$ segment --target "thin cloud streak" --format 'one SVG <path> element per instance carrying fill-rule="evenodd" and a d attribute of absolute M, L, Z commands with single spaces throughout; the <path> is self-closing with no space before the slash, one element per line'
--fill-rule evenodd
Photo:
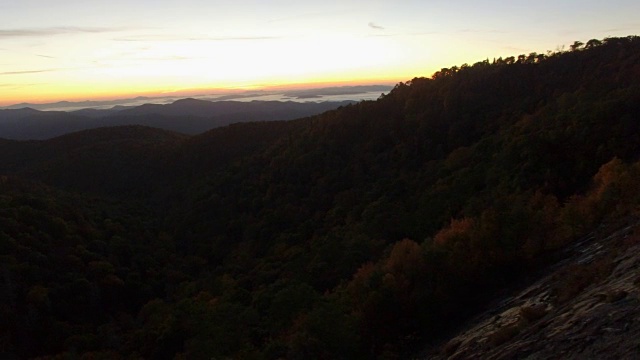
<path fill-rule="evenodd" d="M 635 23 L 637 24 L 629 24 L 624 26 L 613 28 L 605 29 L 602 31 L 607 32 L 618 32 L 622 31 L 637 30 L 639 26 L 640 28 L 640 23 Z"/>
<path fill-rule="evenodd" d="M 5 38 L 28 37 L 37 37 L 52 36 L 66 34 L 70 34 L 93 33 L 91 34 L 102 33 L 117 32 L 127 30 L 126 28 L 117 28 L 95 27 L 50 27 L 46 28 L 35 28 L 13 29 L 0 29 L 0 39 Z"/>
<path fill-rule="evenodd" d="M 368 26 L 369 27 L 376 30 L 385 30 L 385 27 L 379 25 L 369 21 Z"/>
<path fill-rule="evenodd" d="M 240 36 L 218 37 L 182 37 L 158 35 L 151 35 L 147 36 L 127 37 L 116 38 L 112 38 L 113 41 L 130 42 L 137 42 L 160 41 L 244 41 L 267 40 L 273 40 L 280 39 L 283 37 L 275 36 Z"/>
<path fill-rule="evenodd" d="M 365 36 L 368 37 L 392 37 L 405 36 L 410 37 L 423 36 L 434 35 L 443 34 L 443 32 L 431 31 L 433 32 L 426 32 L 406 33 L 382 34 L 372 34 Z"/>
<path fill-rule="evenodd" d="M 4 72 L 0 72 L 0 76 L 19 75 L 36 74 L 41 73 L 56 72 L 61 71 L 80 70 L 87 69 L 87 67 L 77 67 L 73 68 L 54 68 L 44 69 L 30 70 L 12 71 Z"/>
<path fill-rule="evenodd" d="M 480 33 L 495 34 L 505 34 L 509 33 L 507 31 L 499 30 L 482 30 L 467 28 L 459 30 L 458 29 L 458 33 L 472 33 L 476 34 Z"/>
<path fill-rule="evenodd" d="M 133 58 L 134 60 L 151 61 L 178 61 L 191 60 L 198 59 L 194 57 L 174 56 L 167 56 L 165 57 L 151 57 Z"/>
<path fill-rule="evenodd" d="M 348 9 L 343 9 L 334 11 L 316 12 L 302 13 L 297 15 L 284 17 L 280 18 L 271 19 L 266 21 L 268 23 L 275 23 L 293 21 L 298 21 L 302 19 L 309 19 L 316 18 L 331 17 L 342 14 L 346 12 L 351 12 L 357 10 L 356 8 L 350 8 Z"/>
<path fill-rule="evenodd" d="M 15 75 L 30 74 L 41 73 L 57 71 L 59 69 L 44 69 L 42 70 L 32 70 L 20 71 L 0 72 L 0 76 L 5 75 Z"/>
<path fill-rule="evenodd" d="M 198 57 L 172 56 L 147 57 L 143 57 L 131 56 L 133 54 L 123 54 L 122 56 L 116 57 L 105 58 L 100 60 L 93 61 L 93 63 L 102 66 L 109 65 L 114 62 L 129 61 L 181 61 L 201 59 Z"/>
<path fill-rule="evenodd" d="M 508 31 L 496 30 L 477 30 L 466 28 L 465 29 L 455 30 L 450 32 L 440 31 L 409 32 L 405 33 L 386 33 L 370 34 L 366 37 L 396 37 L 401 36 L 414 37 L 418 36 L 439 35 L 459 33 L 461 34 L 472 33 L 500 34 L 508 34 Z"/>
<path fill-rule="evenodd" d="M 0 88 L 17 89 L 33 86 L 42 85 L 42 84 L 35 83 L 29 84 L 29 83 L 27 84 L 0 84 Z"/>

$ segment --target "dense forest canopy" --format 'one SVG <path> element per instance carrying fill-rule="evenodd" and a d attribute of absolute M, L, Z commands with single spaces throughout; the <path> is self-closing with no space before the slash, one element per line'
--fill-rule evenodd
<path fill-rule="evenodd" d="M 85 355 L 95 358 L 249 358 L 253 359 L 304 358 L 393 358 L 405 356 L 459 324 L 507 285 L 544 265 L 551 254 L 602 224 L 638 214 L 640 170 L 640 38 L 634 36 L 574 43 L 568 51 L 512 57 L 442 69 L 430 78 L 414 78 L 376 100 L 352 104 L 316 116 L 290 121 L 241 123 L 192 136 L 144 127 L 116 127 L 84 131 L 45 141 L 0 141 L 0 356 L 61 358 Z"/>

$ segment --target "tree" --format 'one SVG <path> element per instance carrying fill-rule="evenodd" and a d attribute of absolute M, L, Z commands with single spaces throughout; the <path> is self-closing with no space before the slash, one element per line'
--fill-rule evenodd
<path fill-rule="evenodd" d="M 570 44 L 570 50 L 572 51 L 576 51 L 580 49 L 580 48 L 585 44 L 579 41 L 575 41 L 571 46 Z"/>
<path fill-rule="evenodd" d="M 586 44 L 585 48 L 587 49 L 596 47 L 602 45 L 602 41 L 601 41 L 597 39 L 590 39 Z"/>

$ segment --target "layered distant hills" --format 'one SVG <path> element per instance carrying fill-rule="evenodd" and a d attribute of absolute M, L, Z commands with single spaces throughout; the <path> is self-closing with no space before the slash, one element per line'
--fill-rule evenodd
<path fill-rule="evenodd" d="M 79 123 L 140 124 L 89 129 L 44 140 L 0 140 L 0 358 L 193 359 L 273 359 L 524 358 L 632 358 L 638 352 L 640 306 L 640 185 L 640 37 L 633 36 L 573 43 L 570 51 L 521 55 L 444 68 L 429 78 L 417 78 L 398 84 L 386 95 L 294 120 L 282 120 L 285 111 L 295 118 L 296 103 L 210 103 L 188 99 L 168 105 L 62 114 L 23 109 L 4 113 L 7 124 L 33 116 L 33 133 L 60 114 L 71 127 Z M 214 106 L 221 106 L 231 118 L 250 120 L 252 106 L 260 110 L 257 121 L 236 123 L 201 132 L 147 125 L 215 123 Z M 43 138 L 55 132 L 52 128 L 38 135 Z M 480 313 L 479 322 L 466 323 Z"/>
<path fill-rule="evenodd" d="M 93 109 L 76 110 L 72 112 L 56 111 L 40 111 L 30 108 L 0 110 L 0 138 L 19 140 L 46 139 L 81 130 L 103 127 L 126 125 L 141 125 L 169 130 L 187 134 L 197 134 L 218 127 L 239 122 L 285 120 L 295 119 L 314 115 L 343 106 L 354 103 L 354 101 L 301 102 L 287 101 L 252 101 L 248 102 L 232 101 L 208 101 L 188 98 L 164 105 L 156 104 L 149 104 L 133 107 L 117 106 L 107 110 Z"/>

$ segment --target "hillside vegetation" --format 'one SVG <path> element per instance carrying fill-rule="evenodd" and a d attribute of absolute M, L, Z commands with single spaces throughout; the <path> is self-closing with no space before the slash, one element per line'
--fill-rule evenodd
<path fill-rule="evenodd" d="M 564 247 L 598 227 L 638 213 L 640 181 L 640 38 L 632 36 L 574 43 L 568 52 L 526 55 L 443 69 L 429 78 L 418 78 L 399 84 L 381 99 L 353 104 L 312 117 L 290 121 L 242 123 L 191 136 L 143 127 L 119 127 L 90 130 L 45 141 L 0 141 L 0 321 L 0 355 L 49 358 L 85 355 L 89 358 L 135 358 L 362 359 L 406 357 L 449 331 L 478 311 L 500 291 L 541 268 Z"/>

